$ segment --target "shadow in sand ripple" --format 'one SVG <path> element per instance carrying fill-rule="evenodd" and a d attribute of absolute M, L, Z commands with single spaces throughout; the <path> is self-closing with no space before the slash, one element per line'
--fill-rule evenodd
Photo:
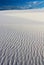
<path fill-rule="evenodd" d="M 16 53 L 14 53 L 11 60 L 11 65 L 15 64 L 14 63 L 15 57 L 14 58 L 15 54 Z"/>
<path fill-rule="evenodd" d="M 6 56 L 5 56 L 2 61 L 1 64 L 2 65 L 4 64 Z"/>

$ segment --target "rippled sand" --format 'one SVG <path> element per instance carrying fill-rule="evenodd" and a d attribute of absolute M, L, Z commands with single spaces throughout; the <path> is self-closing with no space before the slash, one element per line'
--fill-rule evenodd
<path fill-rule="evenodd" d="M 25 32 L 19 31 L 18 31 L 7 29 L 0 29 L 0 65 L 44 65 L 44 32 L 39 32 L 41 31 L 36 32 L 32 31 L 34 32 L 31 31 L 27 32 L 23 31 Z"/>
<path fill-rule="evenodd" d="M 36 13 L 35 10 L 32 11 L 0 11 L 0 65 L 44 65 L 44 17 L 43 13 L 44 15 L 44 10 L 42 11 L 39 10 L 39 12 L 37 11 Z"/>

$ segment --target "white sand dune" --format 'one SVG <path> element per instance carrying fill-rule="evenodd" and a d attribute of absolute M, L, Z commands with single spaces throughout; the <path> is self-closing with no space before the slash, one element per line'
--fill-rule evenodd
<path fill-rule="evenodd" d="M 12 10 L 6 11 L 0 11 L 0 25 L 9 26 L 7 27 L 11 26 L 13 28 L 22 29 L 20 28 L 24 29 L 28 28 L 27 29 L 31 28 L 29 29 L 33 28 L 32 29 L 38 28 L 36 29 L 41 29 L 41 31 L 44 27 L 44 9 L 39 10 L 41 9 L 35 10 L 37 9 L 33 10 L 14 10 L 10 11 Z"/>
<path fill-rule="evenodd" d="M 44 65 L 44 10 L 43 9 L 41 10 L 25 10 L 27 11 L 23 10 L 18 11 L 20 10 L 15 11 L 17 10 L 13 11 L 15 10 L 11 11 L 0 11 L 0 65 Z"/>
<path fill-rule="evenodd" d="M 30 21 L 30 20 L 33 21 L 35 21 L 35 23 L 43 22 L 44 22 L 44 9 L 40 11 L 40 10 L 35 11 L 37 10 L 16 10 L 10 11 L 12 10 L 8 11 L 4 11 L 0 12 L 2 15 L 12 17 L 13 18 L 17 17 L 18 18 L 22 18 L 26 20 L 26 19 Z M 20 23 L 24 23 L 22 21 Z M 18 20 L 17 23 L 19 23 L 19 22 Z M 12 20 L 12 19 L 11 18 L 11 20 Z M 16 19 L 14 19 L 14 20 L 15 20 Z M 26 22 L 26 21 L 25 20 L 25 22 Z M 39 22 L 37 22 L 37 21 L 38 21 Z M 7 22 L 6 21 L 6 23 L 7 23 Z M 15 25 L 15 22 L 14 23 Z M 29 21 L 29 23 L 30 23 L 30 22 Z M 32 23 L 33 23 L 34 22 L 32 22 Z"/>

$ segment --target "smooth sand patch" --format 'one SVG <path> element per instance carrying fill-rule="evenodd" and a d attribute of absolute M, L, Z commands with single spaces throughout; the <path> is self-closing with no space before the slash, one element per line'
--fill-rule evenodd
<path fill-rule="evenodd" d="M 16 10 L 4 11 L 0 11 L 0 25 L 2 26 L 9 27 L 15 29 L 13 28 L 20 30 L 18 29 L 23 30 L 44 30 L 44 9 L 40 10 L 42 9 L 38 10 Z"/>

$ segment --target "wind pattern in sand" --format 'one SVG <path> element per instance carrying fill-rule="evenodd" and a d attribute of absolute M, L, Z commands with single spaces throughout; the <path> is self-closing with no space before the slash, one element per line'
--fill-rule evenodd
<path fill-rule="evenodd" d="M 44 65 L 44 32 L 38 32 L 40 31 L 36 32 L 30 32 L 32 31 L 28 32 L 21 32 L 9 30 L 0 30 L 0 65 Z"/>

